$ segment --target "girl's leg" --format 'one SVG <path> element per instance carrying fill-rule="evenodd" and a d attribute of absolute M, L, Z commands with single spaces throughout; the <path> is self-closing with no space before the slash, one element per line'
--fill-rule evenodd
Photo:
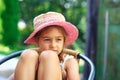
<path fill-rule="evenodd" d="M 21 55 L 20 60 L 19 60 L 15 71 L 14 80 L 35 80 L 36 70 L 38 62 L 38 58 L 39 56 L 37 52 L 33 50 L 28 49 L 30 50 L 25 50 Z"/>
<path fill-rule="evenodd" d="M 65 63 L 65 69 L 67 73 L 67 79 L 70 80 L 80 80 L 79 67 L 77 60 L 72 58 L 73 59 L 68 59 Z"/>
<path fill-rule="evenodd" d="M 44 51 L 40 54 L 39 61 L 38 76 L 38 80 L 62 80 L 61 71 L 61 69 L 59 59 L 57 53 L 53 52 L 55 51 L 46 50 L 48 51 Z"/>

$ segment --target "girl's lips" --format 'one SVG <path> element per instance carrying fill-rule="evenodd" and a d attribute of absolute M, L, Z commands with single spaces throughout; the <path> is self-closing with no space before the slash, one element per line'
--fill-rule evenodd
<path fill-rule="evenodd" d="M 56 50 L 51 50 L 53 51 L 57 53 L 59 52 Z"/>

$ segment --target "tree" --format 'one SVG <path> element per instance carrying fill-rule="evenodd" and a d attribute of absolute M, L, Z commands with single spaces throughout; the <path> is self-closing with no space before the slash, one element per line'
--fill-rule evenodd
<path fill-rule="evenodd" d="M 3 44 L 11 46 L 14 46 L 17 42 L 18 41 L 19 33 L 17 24 L 19 19 L 19 4 L 18 0 L 4 0 L 5 8 L 5 9 L 2 15 L 3 23 L 2 27 L 3 25 L 3 34 L 2 32 L 3 36 L 3 40 L 2 38 Z"/>
<path fill-rule="evenodd" d="M 1 31 L 2 33 L 2 24 L 1 26 L 2 22 L 1 15 L 3 11 L 5 8 L 4 3 L 3 5 L 3 0 L 0 0 L 0 40 L 1 42 L 2 35 Z"/>

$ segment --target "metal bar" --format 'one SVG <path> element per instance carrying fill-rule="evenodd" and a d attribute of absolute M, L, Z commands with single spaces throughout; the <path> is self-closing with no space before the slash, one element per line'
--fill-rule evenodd
<path fill-rule="evenodd" d="M 9 55 L 0 60 L 0 65 L 6 61 L 7 61 L 15 57 L 20 56 L 23 50 L 21 51 L 20 51 L 12 53 Z"/>
<path fill-rule="evenodd" d="M 82 59 L 89 64 L 90 69 L 90 73 L 88 77 L 88 80 L 94 80 L 95 74 L 95 68 L 93 63 L 89 58 L 84 55 L 79 53 L 77 56 L 78 59 L 82 58 L 80 59 Z"/>

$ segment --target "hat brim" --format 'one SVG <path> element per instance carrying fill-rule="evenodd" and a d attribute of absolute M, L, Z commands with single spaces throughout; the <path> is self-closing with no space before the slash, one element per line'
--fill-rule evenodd
<path fill-rule="evenodd" d="M 68 22 L 65 22 L 61 21 L 63 22 L 58 21 L 60 22 L 56 21 L 52 21 L 50 22 L 44 23 L 44 24 L 37 27 L 38 28 L 34 30 L 30 35 L 24 42 L 24 43 L 29 44 L 33 44 L 37 45 L 36 40 L 35 42 L 35 37 L 36 33 L 37 33 L 44 28 L 48 26 L 55 25 L 62 26 L 60 27 L 64 28 L 65 32 L 66 30 L 67 35 L 66 42 L 65 40 L 65 45 L 70 45 L 77 39 L 78 35 L 78 29 L 76 28 L 77 27 L 72 24 Z"/>

